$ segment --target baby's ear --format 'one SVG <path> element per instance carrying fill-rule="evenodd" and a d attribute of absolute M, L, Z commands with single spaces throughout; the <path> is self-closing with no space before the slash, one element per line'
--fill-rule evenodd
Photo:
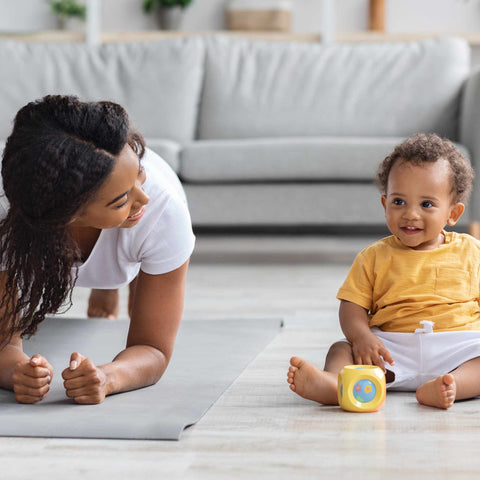
<path fill-rule="evenodd" d="M 462 203 L 458 202 L 458 203 L 453 204 L 450 209 L 450 214 L 448 220 L 447 218 L 447 223 L 450 227 L 451 226 L 455 225 L 460 218 L 462 214 L 463 214 L 465 209 L 465 205 Z"/>

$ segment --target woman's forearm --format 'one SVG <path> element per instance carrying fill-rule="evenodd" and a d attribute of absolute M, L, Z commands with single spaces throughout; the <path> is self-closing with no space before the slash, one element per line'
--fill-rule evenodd
<path fill-rule="evenodd" d="M 23 351 L 21 344 L 13 344 L 9 343 L 0 350 L 0 388 L 12 390 L 13 388 L 13 376 L 16 366 L 21 362 L 28 362 L 29 358 Z"/>
<path fill-rule="evenodd" d="M 165 355 L 159 350 L 151 346 L 145 345 L 135 345 L 127 348 L 118 354 L 112 362 L 98 367 L 105 374 L 107 395 L 123 392 L 140 388 L 154 384 L 160 379 L 167 367 L 168 361 Z"/>
<path fill-rule="evenodd" d="M 91 367 L 87 365 L 83 371 L 80 365 L 77 374 L 71 370 L 63 375 L 68 379 L 67 394 L 79 402 L 100 403 L 103 391 L 106 395 L 137 389 L 156 383 L 165 372 L 173 351 L 176 336 L 182 317 L 185 288 L 185 281 L 189 260 L 175 270 L 164 274 L 152 275 L 140 271 L 137 278 L 130 309 L 131 320 L 125 349 L 116 356 L 112 362 L 95 368 L 102 374 L 97 376 Z M 83 372 L 87 369 L 95 385 L 103 384 L 104 387 L 91 388 Z M 79 387 L 80 382 L 73 378 L 81 375 L 85 378 L 85 386 Z"/>

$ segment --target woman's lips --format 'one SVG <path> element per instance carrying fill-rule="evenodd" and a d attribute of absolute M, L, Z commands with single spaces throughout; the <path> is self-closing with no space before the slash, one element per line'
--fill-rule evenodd
<path fill-rule="evenodd" d="M 145 212 L 145 206 L 143 206 L 137 213 L 131 216 L 127 217 L 127 220 L 130 221 L 136 221 L 142 218 L 142 217 Z"/>

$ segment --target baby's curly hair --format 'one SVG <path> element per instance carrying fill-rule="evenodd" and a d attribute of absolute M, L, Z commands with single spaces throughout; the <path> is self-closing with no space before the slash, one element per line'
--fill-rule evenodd
<path fill-rule="evenodd" d="M 417 134 L 410 137 L 400 144 L 396 146 L 392 153 L 385 158 L 378 167 L 375 179 L 375 182 L 382 195 L 386 194 L 389 174 L 392 168 L 397 161 L 407 162 L 416 165 L 421 165 L 425 163 L 432 163 L 436 162 L 440 159 L 444 159 L 448 161 L 450 165 L 452 174 L 452 193 L 454 193 L 454 203 L 459 202 L 466 203 L 470 195 L 472 187 L 474 175 L 474 171 L 468 159 L 466 159 L 452 142 L 446 138 L 442 138 L 436 134 Z"/>

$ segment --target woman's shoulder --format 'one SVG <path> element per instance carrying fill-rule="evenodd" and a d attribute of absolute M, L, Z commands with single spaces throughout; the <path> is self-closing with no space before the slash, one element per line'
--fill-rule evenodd
<path fill-rule="evenodd" d="M 5 194 L 4 193 L 3 188 L 1 188 L 0 195 L 0 219 L 2 219 L 7 215 L 9 208 L 9 203 L 7 198 Z"/>
<path fill-rule="evenodd" d="M 181 183 L 173 170 L 161 157 L 151 150 L 147 149 L 142 161 L 146 174 L 146 180 L 143 186 L 149 198 L 143 217 L 135 227 L 128 229 L 119 229 L 120 243 L 135 257 L 139 260 L 153 256 L 158 259 L 177 256 L 177 251 L 191 250 L 194 240 L 191 221 L 186 198 Z"/>
<path fill-rule="evenodd" d="M 149 197 L 149 202 L 146 206 L 144 217 L 135 228 L 131 229 L 133 234 L 143 234 L 152 229 L 157 229 L 171 228 L 171 224 L 182 224 L 182 218 L 191 223 L 185 194 L 182 186 L 176 174 L 168 164 L 157 154 L 151 150 L 147 149 L 142 161 L 144 167 L 146 172 L 146 180 L 143 186 Z"/>
<path fill-rule="evenodd" d="M 153 200 L 159 197 L 179 197 L 182 201 L 186 200 L 182 185 L 175 172 L 162 157 L 150 149 L 146 148 L 145 153 L 141 161 L 146 173 L 146 180 L 143 187 L 147 193 Z"/>

